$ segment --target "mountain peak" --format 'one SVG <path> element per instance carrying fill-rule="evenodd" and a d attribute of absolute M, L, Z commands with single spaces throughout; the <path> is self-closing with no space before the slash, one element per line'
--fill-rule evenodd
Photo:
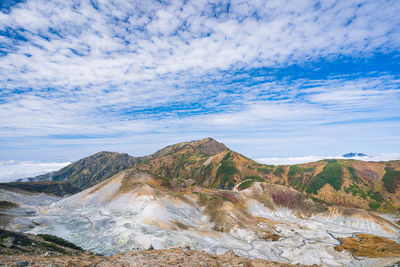
<path fill-rule="evenodd" d="M 228 146 L 227 148 L 223 143 L 221 143 L 210 137 L 201 140 L 189 142 L 190 145 L 195 148 L 196 151 L 210 156 L 213 155 L 229 150 Z"/>
<path fill-rule="evenodd" d="M 223 143 L 218 142 L 214 139 L 210 137 L 209 137 L 199 140 L 191 141 L 187 142 L 183 142 L 168 146 L 160 150 L 149 156 L 151 158 L 161 157 L 181 150 L 189 147 L 193 148 L 196 152 L 208 155 L 209 156 L 217 154 L 221 152 L 229 150 L 228 146 L 227 148 Z"/>
<path fill-rule="evenodd" d="M 359 157 L 363 157 L 367 156 L 367 154 L 355 152 L 351 152 L 343 155 L 342 156 L 346 158 Z"/>

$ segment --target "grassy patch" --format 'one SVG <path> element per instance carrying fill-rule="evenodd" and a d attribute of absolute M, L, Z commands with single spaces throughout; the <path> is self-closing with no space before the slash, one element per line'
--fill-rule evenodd
<path fill-rule="evenodd" d="M 47 234 L 39 234 L 37 235 L 47 241 L 54 243 L 61 246 L 70 248 L 78 250 L 83 250 L 82 248 L 68 241 L 56 236 Z"/>
<path fill-rule="evenodd" d="M 347 193 L 351 193 L 350 192 L 355 196 L 359 196 L 363 198 L 364 199 L 366 199 L 366 195 L 358 185 L 353 183 L 350 187 L 345 189 L 346 194 Z"/>
<path fill-rule="evenodd" d="M 232 160 L 230 159 L 231 155 L 229 151 L 222 160 L 221 162 L 221 166 L 218 168 L 217 173 L 217 177 L 221 179 L 221 181 L 218 186 L 218 188 L 225 188 L 229 189 L 233 188 L 234 184 L 233 179 L 234 175 L 237 171 Z"/>
<path fill-rule="evenodd" d="M 4 239 L 10 237 L 14 237 L 15 239 L 14 243 L 18 244 L 19 245 L 27 246 L 31 245 L 34 241 L 29 238 L 23 234 L 15 232 L 4 230 L 0 228 L 0 239 Z"/>
<path fill-rule="evenodd" d="M 263 165 L 263 167 L 259 167 L 257 168 L 257 172 L 264 175 L 269 174 L 272 172 L 273 168 L 273 166 L 267 165 Z"/>
<path fill-rule="evenodd" d="M 243 180 L 244 180 L 238 187 L 239 190 L 243 190 L 250 187 L 255 181 L 263 182 L 264 180 L 258 176 L 256 175 L 246 175 Z"/>
<path fill-rule="evenodd" d="M 247 175 L 242 179 L 245 180 L 249 180 L 247 179 L 255 180 L 261 182 L 265 181 L 259 176 L 257 175 Z"/>
<path fill-rule="evenodd" d="M 243 190 L 249 188 L 254 182 L 254 180 L 247 180 L 243 182 L 238 186 L 239 191 L 240 190 Z"/>
<path fill-rule="evenodd" d="M 335 159 L 325 159 L 324 161 L 328 163 L 337 163 L 337 160 Z"/>
<path fill-rule="evenodd" d="M 337 163 L 328 163 L 323 169 L 323 171 L 316 176 L 311 182 L 307 189 L 306 188 L 306 193 L 311 194 L 309 193 L 317 194 L 318 190 L 322 188 L 327 183 L 331 185 L 335 190 L 339 190 L 341 187 L 342 182 L 341 175 L 341 166 Z"/>
<path fill-rule="evenodd" d="M 352 180 L 356 182 L 358 181 L 358 176 L 357 176 L 354 168 L 350 166 L 347 167 L 350 173 L 351 177 Z"/>
<path fill-rule="evenodd" d="M 389 167 L 386 167 L 385 170 L 386 170 L 385 174 L 382 179 L 385 189 L 390 193 L 395 193 L 397 187 L 397 183 L 400 179 L 400 171 L 397 171 Z"/>
<path fill-rule="evenodd" d="M 43 247 L 51 249 L 60 253 L 61 253 L 65 254 L 66 252 L 65 250 L 51 243 L 48 243 L 42 242 L 39 244 Z"/>
<path fill-rule="evenodd" d="M 378 209 L 380 207 L 380 203 L 373 201 L 372 200 L 369 204 L 369 207 L 373 209 Z"/>
<path fill-rule="evenodd" d="M 291 165 L 289 169 L 288 175 L 289 177 L 293 177 L 297 175 L 298 174 L 303 174 L 304 172 L 304 168 L 301 167 L 296 165 Z"/>
<path fill-rule="evenodd" d="M 368 193 L 368 195 L 371 199 L 376 201 L 376 202 L 380 203 L 384 200 L 383 199 L 379 192 L 373 192 L 371 189 Z"/>
<path fill-rule="evenodd" d="M 274 171 L 273 174 L 277 176 L 281 176 L 284 172 L 283 168 L 282 166 L 278 166 Z"/>

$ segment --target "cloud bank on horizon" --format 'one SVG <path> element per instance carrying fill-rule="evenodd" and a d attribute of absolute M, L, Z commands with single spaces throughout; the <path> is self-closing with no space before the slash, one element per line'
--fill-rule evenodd
<path fill-rule="evenodd" d="M 260 163 L 274 165 L 288 165 L 299 164 L 318 161 L 326 159 L 350 159 L 368 161 L 377 161 L 375 162 L 383 161 L 400 160 L 400 153 L 378 153 L 380 154 L 369 155 L 361 157 L 357 156 L 349 158 L 343 157 L 343 155 L 327 155 L 323 156 L 311 155 L 307 156 L 287 157 L 282 157 L 260 158 L 256 160 Z"/>
<path fill-rule="evenodd" d="M 279 157 L 302 154 L 339 154 L 345 151 L 400 152 L 400 2 L 396 0 L 378 1 L 304 1 L 293 0 L 283 1 L 102 1 L 6 0 L 0 4 L 0 117 L 0 160 L 39 160 L 79 158 L 101 150 L 127 152 L 132 155 L 145 155 L 172 143 L 212 136 L 236 150 L 252 157 Z"/>
<path fill-rule="evenodd" d="M 51 172 L 56 171 L 66 166 L 72 162 L 42 162 L 24 161 L 20 162 L 11 160 L 9 161 L 0 162 L 0 182 L 11 182 L 21 178 L 26 178 L 48 173 Z"/>

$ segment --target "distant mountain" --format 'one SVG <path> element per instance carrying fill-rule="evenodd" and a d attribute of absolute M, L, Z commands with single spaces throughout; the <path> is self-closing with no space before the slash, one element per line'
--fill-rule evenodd
<path fill-rule="evenodd" d="M 298 165 L 280 165 L 276 166 L 260 164 L 234 151 L 226 150 L 211 156 L 199 153 L 189 146 L 182 146 L 180 149 L 166 155 L 139 162 L 136 167 L 141 170 L 145 170 L 160 176 L 168 178 L 172 185 L 179 187 L 198 186 L 221 189 L 246 188 L 256 181 L 267 182 L 287 186 L 325 201 L 342 206 L 393 212 L 400 211 L 400 161 L 380 162 L 369 162 L 339 159 L 330 159 Z"/>
<path fill-rule="evenodd" d="M 363 157 L 368 156 L 367 154 L 354 152 L 351 152 L 343 155 L 342 156 L 346 158 L 359 157 Z"/>
<path fill-rule="evenodd" d="M 189 142 L 184 142 L 168 146 L 148 156 L 142 157 L 132 157 L 125 153 L 109 152 L 100 152 L 72 163 L 58 171 L 34 177 L 19 179 L 18 182 L 62 181 L 68 181 L 72 186 L 83 190 L 100 182 L 112 176 L 120 171 L 133 167 L 139 162 L 148 161 L 156 158 L 165 157 L 169 155 L 178 154 L 182 151 L 189 149 L 195 153 L 204 155 L 205 156 L 211 156 L 217 153 L 228 150 L 228 148 L 223 144 L 218 142 L 211 138 L 206 138 L 202 140 Z M 36 187 L 39 192 L 41 187 Z"/>
<path fill-rule="evenodd" d="M 207 156 L 211 156 L 230 149 L 222 143 L 218 142 L 212 138 L 210 137 L 204 139 L 195 141 L 187 142 L 183 142 L 176 144 L 168 146 L 148 156 L 140 158 L 141 161 L 151 159 L 162 157 L 176 153 L 180 151 L 186 150 L 189 148 L 195 153 L 199 154 L 203 154 Z"/>
<path fill-rule="evenodd" d="M 76 193 L 82 190 L 72 184 L 68 181 L 33 181 L 31 182 L 20 182 L 0 183 L 0 189 L 9 190 L 18 190 L 18 189 L 27 191 L 32 192 L 41 192 L 58 196 L 62 196 Z"/>
<path fill-rule="evenodd" d="M 137 159 L 125 153 L 109 152 L 100 152 L 72 163 L 58 171 L 53 172 L 43 175 L 36 176 L 36 177 L 20 179 L 20 181 L 68 181 L 73 186 L 82 190 L 94 185 L 104 180 L 121 171 L 134 166 L 137 161 Z"/>
<path fill-rule="evenodd" d="M 133 168 L 151 173 L 164 178 L 175 188 L 184 188 L 195 186 L 220 189 L 247 188 L 253 183 L 258 181 L 287 186 L 325 201 L 342 206 L 393 212 L 400 210 L 400 161 L 378 162 L 367 162 L 355 160 L 337 159 L 331 159 L 296 165 L 280 165 L 276 166 L 257 163 L 253 160 L 231 150 L 223 144 L 211 138 L 206 138 L 198 141 L 184 142 L 169 146 L 148 156 L 140 157 L 134 157 L 114 152 L 101 152 L 73 163 L 56 172 L 41 176 L 47 180 L 64 181 L 81 190 L 85 189 L 102 181 L 125 169 Z M 358 155 L 363 153 L 352 153 Z"/>

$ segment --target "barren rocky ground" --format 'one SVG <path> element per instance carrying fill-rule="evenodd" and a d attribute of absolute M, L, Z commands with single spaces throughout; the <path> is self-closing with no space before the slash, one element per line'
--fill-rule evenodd
<path fill-rule="evenodd" d="M 232 254 L 216 255 L 209 254 L 204 252 L 188 250 L 189 249 L 175 248 L 177 249 L 159 250 L 144 250 L 118 254 L 106 257 L 98 255 L 93 255 L 87 252 L 77 255 L 65 255 L 56 253 L 37 255 L 22 254 L 6 255 L 2 254 L 0 258 L 0 265 L 3 266 L 97 266 L 101 267 L 116 266 L 197 266 L 236 266 L 240 267 L 283 266 L 295 266 L 288 264 L 275 262 L 259 259 L 248 259 L 236 256 Z"/>

